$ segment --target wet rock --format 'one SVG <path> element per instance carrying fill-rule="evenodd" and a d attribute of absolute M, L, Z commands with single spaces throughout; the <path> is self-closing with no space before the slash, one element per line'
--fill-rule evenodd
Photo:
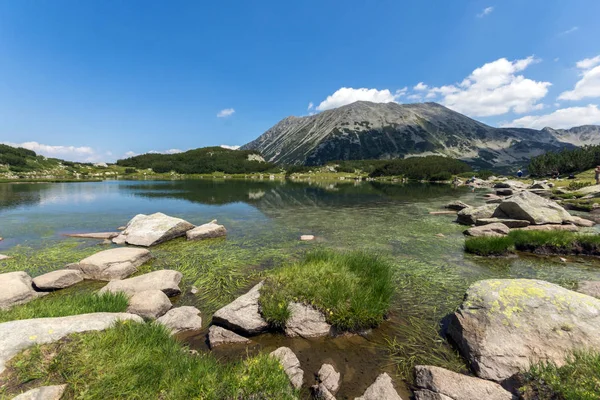
<path fill-rule="evenodd" d="M 156 322 L 164 325 L 171 330 L 171 334 L 175 334 L 188 331 L 200 330 L 202 327 L 202 320 L 200 316 L 200 310 L 191 306 L 180 306 L 182 307 L 173 308 L 161 317 L 156 320 Z"/>
<path fill-rule="evenodd" d="M 476 282 L 468 289 L 464 300 L 458 311 L 451 316 L 447 334 L 457 346 L 460 352 L 470 363 L 475 374 L 481 378 L 499 381 L 509 378 L 518 372 L 529 368 L 531 364 L 543 361 L 551 361 L 560 365 L 564 364 L 566 354 L 575 350 L 584 348 L 593 351 L 600 351 L 600 300 L 544 281 L 524 279 L 494 279 Z"/>
<path fill-rule="evenodd" d="M 133 245 L 149 247 L 178 237 L 184 236 L 186 232 L 194 228 L 194 225 L 182 219 L 169 216 L 162 213 L 156 213 L 150 215 L 138 214 L 127 224 L 126 229 L 113 239 L 116 244 L 125 243 Z"/>
<path fill-rule="evenodd" d="M 276 350 L 270 353 L 270 356 L 275 358 L 279 361 L 283 368 L 285 372 L 288 376 L 293 387 L 297 389 L 301 388 L 303 383 L 303 378 L 304 372 L 300 367 L 300 363 L 298 359 L 291 349 L 287 347 L 281 347 Z"/>
<path fill-rule="evenodd" d="M 415 372 L 416 378 L 415 383 L 416 387 L 415 396 L 416 400 L 444 399 L 455 400 L 513 400 L 513 395 L 498 384 L 493 382 L 453 372 L 442 368 L 431 366 L 415 366 Z"/>
<path fill-rule="evenodd" d="M 170 310 L 172 305 L 165 293 L 160 290 L 148 290 L 136 293 L 129 299 L 129 305 L 127 311 L 129 313 L 138 315 L 146 319 L 155 319 L 160 317 Z"/>
<path fill-rule="evenodd" d="M 101 239 L 99 240 L 112 239 L 120 234 L 119 233 L 119 232 L 99 232 L 95 233 L 85 233 L 65 234 L 64 236 L 72 237 L 76 238 L 80 238 Z"/>
<path fill-rule="evenodd" d="M 4 371 L 7 362 L 22 350 L 35 345 L 55 342 L 72 333 L 103 330 L 109 328 L 118 320 L 131 320 L 143 323 L 142 317 L 126 313 L 92 313 L 72 316 L 52 318 L 41 318 L 6 322 L 0 324 L 0 374 Z"/>
<path fill-rule="evenodd" d="M 287 336 L 294 337 L 298 337 L 298 336 L 306 338 L 326 336 L 331 333 L 331 325 L 327 323 L 324 315 L 313 307 L 305 304 L 292 302 L 288 307 L 290 312 L 290 316 L 286 323 L 285 332 Z"/>
<path fill-rule="evenodd" d="M 67 384 L 62 384 L 64 385 L 45 386 L 33 389 L 23 393 L 13 398 L 13 400 L 60 400 L 62 397 L 66 389 Z"/>
<path fill-rule="evenodd" d="M 122 279 L 136 272 L 138 267 L 151 259 L 152 257 L 149 251 L 145 249 L 124 247 L 126 248 L 117 248 L 101 251 L 76 263 L 67 265 L 67 268 L 81 271 L 84 279 L 103 280 L 107 281 L 115 279 Z"/>
<path fill-rule="evenodd" d="M 213 316 L 213 323 L 220 325 L 237 332 L 250 335 L 257 334 L 266 331 L 269 326 L 260 313 L 259 305 L 260 290 L 265 282 L 260 282 L 247 293 L 239 297 L 234 301 L 215 312 Z"/>
<path fill-rule="evenodd" d="M 568 222 L 580 227 L 593 227 L 596 223 L 593 221 L 583 218 L 576 216 L 571 216 L 570 220 Z"/>
<path fill-rule="evenodd" d="M 510 228 L 520 228 L 529 226 L 530 222 L 526 220 L 518 220 L 503 218 L 481 218 L 476 221 L 476 225 L 478 226 L 496 223 L 500 223 L 505 225 Z"/>
<path fill-rule="evenodd" d="M 115 293 L 119 292 L 123 292 L 130 297 L 137 293 L 149 290 L 162 290 L 167 296 L 172 297 L 181 293 L 179 286 L 182 276 L 181 272 L 170 270 L 158 270 L 139 276 L 122 280 L 113 280 L 100 290 L 100 293 L 109 292 Z"/>
<path fill-rule="evenodd" d="M 5 310 L 10 308 L 13 306 L 23 304 L 42 296 L 45 293 L 40 293 L 35 291 L 32 285 L 32 279 L 26 272 L 20 271 L 18 272 L 13 272 L 0 274 L 0 309 Z"/>
<path fill-rule="evenodd" d="M 473 227 L 466 230 L 464 234 L 468 236 L 479 237 L 500 237 L 508 235 L 510 229 L 505 225 L 501 223 L 492 223 L 489 224 Z"/>
<path fill-rule="evenodd" d="M 300 240 L 303 241 L 311 241 L 315 239 L 314 235 L 301 235 Z"/>
<path fill-rule="evenodd" d="M 506 218 L 529 221 L 532 225 L 553 224 L 561 224 L 570 220 L 571 216 L 566 210 L 555 202 L 544 198 L 530 192 L 524 191 L 508 198 L 498 205 L 498 209 L 494 212 L 493 217 Z"/>
<path fill-rule="evenodd" d="M 600 299 L 600 281 L 580 281 L 578 284 L 577 292 L 578 292 Z"/>
<path fill-rule="evenodd" d="M 330 364 L 323 364 L 317 374 L 318 380 L 320 384 L 324 386 L 327 390 L 333 394 L 337 393 L 339 389 L 340 385 L 340 380 L 341 374 L 335 370 L 335 368 Z"/>
<path fill-rule="evenodd" d="M 463 209 L 471 207 L 469 205 L 461 201 L 454 201 L 452 202 L 447 204 L 443 207 L 452 210 L 459 211 Z"/>
<path fill-rule="evenodd" d="M 225 226 L 217 224 L 217 220 L 214 220 L 209 223 L 201 225 L 186 232 L 186 236 L 188 240 L 199 240 L 226 236 L 227 232 Z"/>
<path fill-rule="evenodd" d="M 214 325 L 209 328 L 208 336 L 210 347 L 213 348 L 226 344 L 244 343 L 248 343 L 251 341 L 249 339 L 235 333 L 224 328 Z"/>
<path fill-rule="evenodd" d="M 39 276 L 33 279 L 33 284 L 36 289 L 43 291 L 49 291 L 61 289 L 69 287 L 83 281 L 83 275 L 80 270 L 65 269 L 50 272 Z"/>
<path fill-rule="evenodd" d="M 314 399 L 325 400 L 336 400 L 335 396 L 321 383 L 319 384 L 313 385 L 311 388 L 313 395 Z"/>
<path fill-rule="evenodd" d="M 458 212 L 456 221 L 461 224 L 466 225 L 475 225 L 478 219 L 483 218 L 491 218 L 495 211 L 497 206 L 493 204 L 490 204 L 479 207 L 472 207 L 466 208 Z"/>
<path fill-rule="evenodd" d="M 357 398 L 354 400 L 402 400 L 394 387 L 391 377 L 386 373 L 380 374 L 372 385 L 368 387 L 363 396 Z"/>
<path fill-rule="evenodd" d="M 549 231 L 558 230 L 563 231 L 576 232 L 580 230 L 576 225 L 570 224 L 559 225 L 553 224 L 549 224 L 547 225 L 531 225 L 527 227 L 523 228 L 517 228 L 515 229 L 534 231 Z"/>

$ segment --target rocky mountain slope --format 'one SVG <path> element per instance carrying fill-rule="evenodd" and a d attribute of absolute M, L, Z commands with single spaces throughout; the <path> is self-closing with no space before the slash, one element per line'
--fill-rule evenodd
<path fill-rule="evenodd" d="M 526 162 L 530 158 L 548 151 L 578 146 L 583 142 L 594 142 L 593 127 L 589 129 L 575 128 L 567 131 L 547 129 L 539 130 L 519 128 L 494 128 L 460 114 L 436 103 L 401 104 L 393 103 L 374 103 L 362 101 L 327 111 L 312 116 L 285 118 L 258 138 L 241 148 L 249 150 L 257 150 L 269 161 L 282 164 L 304 165 L 318 165 L 334 160 L 399 158 L 408 156 L 440 154 L 461 159 L 483 167 L 512 165 Z"/>

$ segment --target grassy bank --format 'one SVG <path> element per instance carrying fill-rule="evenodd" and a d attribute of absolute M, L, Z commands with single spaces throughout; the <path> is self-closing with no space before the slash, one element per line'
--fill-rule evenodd
<path fill-rule="evenodd" d="M 66 383 L 67 391 L 64 398 L 91 399 L 225 399 L 293 399 L 297 397 L 279 363 L 264 354 L 235 363 L 224 365 L 209 354 L 192 355 L 173 338 L 165 328 L 157 324 L 141 324 L 128 322 L 119 324 L 106 331 L 72 335 L 69 339 L 54 344 L 35 347 L 20 354 L 9 365 L 9 373 L 3 375 L 3 387 L 0 391 L 0 395 L 15 394 L 31 386 Z"/>
<path fill-rule="evenodd" d="M 264 316 L 272 325 L 282 327 L 290 316 L 288 303 L 294 301 L 311 304 L 325 314 L 329 323 L 342 330 L 358 330 L 375 326 L 382 322 L 389 309 L 394 289 L 392 266 L 386 261 L 378 257 L 361 252 L 341 253 L 328 250 L 317 250 L 306 255 L 301 261 L 273 271 L 267 279 L 261 295 L 261 303 Z"/>

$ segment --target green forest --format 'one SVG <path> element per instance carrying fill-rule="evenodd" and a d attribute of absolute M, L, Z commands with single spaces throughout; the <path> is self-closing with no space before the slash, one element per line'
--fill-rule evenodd
<path fill-rule="evenodd" d="M 425 157 L 413 157 L 405 159 L 400 159 L 392 160 L 381 166 L 375 168 L 370 175 L 371 177 L 394 176 L 402 176 L 409 179 L 416 180 L 443 181 L 451 180 L 452 176 L 472 171 L 470 166 L 464 162 L 456 159 L 440 156 L 427 156 Z"/>
<path fill-rule="evenodd" d="M 551 175 L 557 172 L 561 175 L 576 173 L 585 171 L 591 169 L 600 164 L 600 146 L 596 145 L 589 145 L 584 147 L 568 150 L 564 150 L 560 152 L 549 152 L 536 157 L 532 158 L 527 169 L 532 176 L 542 177 Z"/>

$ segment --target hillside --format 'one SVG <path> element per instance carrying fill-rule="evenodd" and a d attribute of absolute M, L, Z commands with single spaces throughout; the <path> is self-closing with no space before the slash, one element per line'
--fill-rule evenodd
<path fill-rule="evenodd" d="M 245 145 L 242 149 L 259 151 L 270 162 L 295 165 L 318 165 L 334 160 L 377 159 L 400 158 L 415 155 L 443 155 L 461 159 L 481 167 L 495 167 L 526 163 L 532 157 L 551 151 L 577 147 L 582 140 L 593 140 L 593 135 L 575 133 L 575 130 L 559 131 L 550 129 L 538 130 L 519 128 L 494 128 L 460 114 L 436 103 L 401 104 L 393 103 L 375 103 L 360 101 L 339 108 L 304 117 L 287 117 L 255 140 Z"/>

